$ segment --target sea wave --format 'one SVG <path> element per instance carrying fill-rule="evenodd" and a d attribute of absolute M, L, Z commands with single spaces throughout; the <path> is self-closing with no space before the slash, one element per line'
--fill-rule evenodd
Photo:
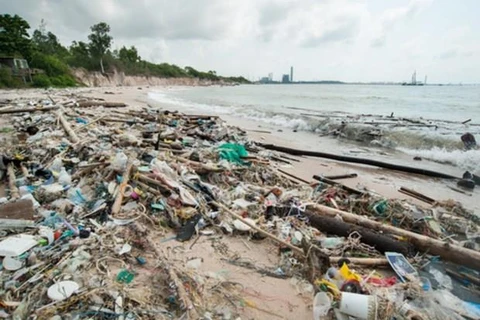
<path fill-rule="evenodd" d="M 447 150 L 443 148 L 434 147 L 434 148 L 427 150 L 416 150 L 405 148 L 400 147 L 398 150 L 410 155 L 419 157 L 436 162 L 440 163 L 449 164 L 474 173 L 480 174 L 480 150 L 470 150 L 466 151 L 462 150 Z"/>
<path fill-rule="evenodd" d="M 149 98 L 163 105 L 172 106 L 178 106 L 182 109 L 194 111 L 206 112 L 212 114 L 229 114 L 231 111 L 228 106 L 224 106 L 212 104 L 205 104 L 192 102 L 179 98 L 173 97 L 163 92 L 149 92 L 148 95 Z"/>

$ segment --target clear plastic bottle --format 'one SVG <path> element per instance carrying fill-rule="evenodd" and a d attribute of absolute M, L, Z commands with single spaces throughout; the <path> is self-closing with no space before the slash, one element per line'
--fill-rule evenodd
<path fill-rule="evenodd" d="M 54 159 L 54 160 L 49 168 L 51 171 L 56 172 L 60 172 L 63 166 L 62 158 L 58 157 Z"/>
<path fill-rule="evenodd" d="M 112 168 L 117 171 L 122 172 L 125 170 L 126 170 L 128 158 L 123 152 L 118 152 L 115 157 L 112 163 Z"/>
<path fill-rule="evenodd" d="M 69 185 L 70 185 L 72 181 L 71 178 L 70 174 L 66 171 L 65 167 L 62 167 L 60 171 L 60 172 L 58 180 L 59 183 L 64 186 Z"/>

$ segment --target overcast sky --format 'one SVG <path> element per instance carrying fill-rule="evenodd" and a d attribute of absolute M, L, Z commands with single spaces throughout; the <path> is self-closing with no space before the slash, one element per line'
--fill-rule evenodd
<path fill-rule="evenodd" d="M 180 66 L 192 66 L 201 70 L 214 70 L 223 75 L 242 75 L 253 80 L 272 72 L 277 80 L 294 65 L 294 80 L 395 81 L 408 81 L 415 69 L 420 81 L 427 73 L 429 82 L 480 83 L 480 0 L 271 0 L 29 0 L 0 0 L 0 13 L 19 14 L 29 22 L 33 32 L 43 18 L 47 23 L 47 29 L 56 34 L 66 46 L 73 40 L 87 41 L 90 26 L 103 20 L 111 26 L 111 33 L 114 38 L 113 49 L 126 45 L 135 45 L 143 59 L 152 61 L 174 63 Z"/>

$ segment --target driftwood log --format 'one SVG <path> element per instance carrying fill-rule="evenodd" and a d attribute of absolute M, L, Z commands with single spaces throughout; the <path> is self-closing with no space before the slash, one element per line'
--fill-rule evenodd
<path fill-rule="evenodd" d="M 322 152 L 318 152 L 306 150 L 301 150 L 279 146 L 271 144 L 267 144 L 256 142 L 257 145 L 261 146 L 266 149 L 271 150 L 277 151 L 293 155 L 302 156 L 306 156 L 317 157 L 335 160 L 345 162 L 362 164 L 380 167 L 382 168 L 427 176 L 448 179 L 458 179 L 458 177 L 452 176 L 447 174 L 424 169 L 416 168 L 393 164 L 383 162 L 370 159 L 359 158 L 355 157 L 344 156 L 326 153 Z"/>
<path fill-rule="evenodd" d="M 336 180 L 343 179 L 354 178 L 358 176 L 358 174 L 356 173 L 352 173 L 350 174 L 336 175 L 326 176 L 323 177 L 332 180 Z"/>
<path fill-rule="evenodd" d="M 401 187 L 398 191 L 404 194 L 417 199 L 418 200 L 425 202 L 431 205 L 435 204 L 437 201 L 434 199 L 420 193 L 416 191 L 405 187 Z"/>
<path fill-rule="evenodd" d="M 5 114 L 24 113 L 41 112 L 45 112 L 55 110 L 56 110 L 60 107 L 54 106 L 50 107 L 34 108 L 12 109 L 4 110 L 0 110 L 0 114 Z"/>
<path fill-rule="evenodd" d="M 10 163 L 7 168 L 8 181 L 9 183 L 10 195 L 12 199 L 18 199 L 20 196 L 19 191 L 16 185 L 16 178 L 13 164 L 11 163 Z"/>
<path fill-rule="evenodd" d="M 141 174 L 140 173 L 137 177 L 137 178 L 139 181 L 143 181 L 144 183 L 148 183 L 156 186 L 160 189 L 156 191 L 159 191 L 161 194 L 166 195 L 170 195 L 171 193 L 171 188 L 166 185 L 162 183 L 162 182 L 146 176 L 147 175 Z"/>
<path fill-rule="evenodd" d="M 315 213 L 304 212 L 304 214 L 308 217 L 311 225 L 322 232 L 339 236 L 346 237 L 355 232 L 359 234 L 361 242 L 373 247 L 382 253 L 388 252 L 390 251 L 402 253 L 406 256 L 414 252 L 408 243 L 398 241 L 392 238 L 377 232 L 373 232 L 366 228 L 342 221 L 332 217 L 316 215 Z"/>
<path fill-rule="evenodd" d="M 290 248 L 290 249 L 298 254 L 303 256 L 303 250 L 300 248 L 295 246 L 290 243 L 283 240 L 263 230 L 257 226 L 242 218 L 242 217 L 223 205 L 217 202 L 213 201 L 211 203 L 226 212 L 233 217 L 261 234 L 281 244 L 286 247 Z"/>
<path fill-rule="evenodd" d="M 285 171 L 281 169 L 278 169 L 279 172 L 289 177 L 297 180 L 303 182 L 301 183 L 310 184 L 310 182 L 304 179 L 292 174 Z"/>
<path fill-rule="evenodd" d="M 328 184 L 328 185 L 340 187 L 342 189 L 353 194 L 359 195 L 363 195 L 366 193 L 362 191 L 354 188 L 349 187 L 343 184 L 325 177 L 317 175 L 314 175 L 313 178 L 314 179 L 321 182 Z"/>
<path fill-rule="evenodd" d="M 351 264 L 365 266 L 389 266 L 389 261 L 385 258 L 366 258 L 346 257 L 330 257 L 330 263 L 335 264 L 333 263 L 337 263 L 342 259 L 347 259 L 349 260 Z"/>
<path fill-rule="evenodd" d="M 57 114 L 58 117 L 61 124 L 65 131 L 68 135 L 73 143 L 78 143 L 80 140 L 74 131 L 73 131 L 68 122 L 64 117 L 62 113 L 59 111 Z"/>
<path fill-rule="evenodd" d="M 106 108 L 126 107 L 127 106 L 125 103 L 115 102 L 94 101 L 93 101 L 81 101 L 83 102 L 79 102 L 75 105 L 78 107 L 85 107 L 102 106 Z"/>
<path fill-rule="evenodd" d="M 124 196 L 123 192 L 123 188 L 128 184 L 131 170 L 132 170 L 133 164 L 132 162 L 128 161 L 126 170 L 124 172 L 122 178 L 122 183 L 121 183 L 113 205 L 112 206 L 112 210 L 111 208 L 112 215 L 118 214 L 120 211 L 122 203 Z"/>
<path fill-rule="evenodd" d="M 121 123 L 138 124 L 150 124 L 151 122 L 141 120 L 131 119 L 122 119 L 108 118 L 104 118 L 98 121 L 103 122 L 114 122 Z"/>
<path fill-rule="evenodd" d="M 315 269 L 322 269 L 326 266 L 328 267 L 330 263 L 336 263 L 344 257 L 329 257 L 328 256 L 323 249 L 311 244 L 304 244 L 304 250 L 289 243 L 263 230 L 257 226 L 244 219 L 240 216 L 228 208 L 218 202 L 212 201 L 212 204 L 225 211 L 232 216 L 261 234 L 289 248 L 296 253 L 305 258 L 306 257 L 309 264 L 315 265 Z M 374 266 L 381 266 L 388 265 L 388 260 L 381 258 L 348 258 L 350 262 L 357 265 Z M 311 255 L 308 254 L 309 249 L 314 249 L 315 254 Z M 328 258 L 329 263 L 319 263 L 322 261 L 324 262 Z M 407 245 L 397 245 L 397 247 L 403 247 Z"/>
<path fill-rule="evenodd" d="M 465 266 L 476 270 L 480 270 L 480 252 L 455 245 L 409 231 L 371 220 L 366 217 L 320 205 L 309 205 L 307 209 L 313 210 L 318 214 L 331 217 L 340 216 L 346 222 L 353 223 L 368 228 L 372 231 L 383 232 L 397 235 L 405 238 L 420 251 L 439 256 L 443 259 L 449 261 L 456 263 L 461 263 Z"/>

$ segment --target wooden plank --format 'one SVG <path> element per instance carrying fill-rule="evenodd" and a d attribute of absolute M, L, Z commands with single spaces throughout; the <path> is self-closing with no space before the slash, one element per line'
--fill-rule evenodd
<path fill-rule="evenodd" d="M 29 199 L 23 199 L 19 200 L 6 203 L 0 206 L 0 219 L 6 219 L 27 220 L 34 220 L 34 213 L 35 213 L 32 201 Z"/>

